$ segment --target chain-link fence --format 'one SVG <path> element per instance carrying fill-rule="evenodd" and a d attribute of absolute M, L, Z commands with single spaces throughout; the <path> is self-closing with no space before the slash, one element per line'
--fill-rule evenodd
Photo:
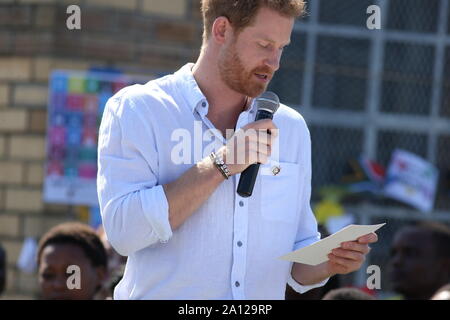
<path fill-rule="evenodd" d="M 434 164 L 439 170 L 439 181 L 434 210 L 431 214 L 424 214 L 399 202 L 379 197 L 366 197 L 364 209 L 372 213 L 358 212 L 358 222 L 370 223 L 389 222 L 380 233 L 380 241 L 372 252 L 370 260 L 385 270 L 389 255 L 389 249 L 394 233 L 403 225 L 412 220 L 425 219 L 440 220 L 450 225 L 450 0 L 316 0 L 308 2 L 308 18 L 298 22 L 294 28 L 292 43 L 284 53 L 280 69 L 274 79 L 270 89 L 278 93 L 283 102 L 299 110 L 305 118 L 311 131 L 312 147 L 314 201 L 320 200 L 318 193 L 321 187 L 332 184 L 341 184 L 347 162 L 363 155 L 386 167 L 389 163 L 394 150 L 398 148 L 412 152 Z M 369 30 L 367 26 L 367 7 L 378 4 L 381 15 L 381 30 Z M 353 277 L 360 285 L 367 276 L 364 269 Z"/>

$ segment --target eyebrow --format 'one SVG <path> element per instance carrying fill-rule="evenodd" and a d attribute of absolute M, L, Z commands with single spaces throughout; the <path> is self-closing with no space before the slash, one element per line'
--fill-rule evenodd
<path fill-rule="evenodd" d="M 275 44 L 275 41 L 265 37 L 259 37 L 260 40 L 265 41 L 266 41 L 273 44 L 274 42 Z M 286 46 L 287 46 L 291 44 L 291 40 L 290 40 L 285 44 L 283 45 Z"/>

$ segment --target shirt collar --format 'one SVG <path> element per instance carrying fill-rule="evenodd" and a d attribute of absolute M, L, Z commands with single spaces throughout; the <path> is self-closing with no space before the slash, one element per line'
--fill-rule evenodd
<path fill-rule="evenodd" d="M 203 103 L 207 103 L 206 97 L 204 95 L 201 91 L 192 73 L 192 69 L 195 63 L 188 63 L 175 73 L 176 77 L 178 77 L 180 81 L 178 82 L 183 96 L 186 99 L 191 110 L 193 113 L 197 107 Z"/>
<path fill-rule="evenodd" d="M 194 113 L 196 109 L 200 107 L 207 112 L 209 106 L 206 98 L 200 89 L 193 75 L 192 70 L 194 63 L 188 63 L 178 70 L 175 74 L 179 79 L 179 84 L 182 94 L 187 101 L 190 108 L 193 113 Z M 252 114 L 256 112 L 256 105 L 254 98 L 249 109 L 244 112 L 251 112 Z"/>

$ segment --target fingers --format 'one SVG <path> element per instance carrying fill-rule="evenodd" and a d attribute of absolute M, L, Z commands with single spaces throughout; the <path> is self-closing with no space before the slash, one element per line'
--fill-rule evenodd
<path fill-rule="evenodd" d="M 272 153 L 272 145 L 279 133 L 277 128 L 271 119 L 266 119 L 253 122 L 235 132 L 233 136 L 228 140 L 227 144 L 222 152 L 222 156 L 226 164 L 228 165 L 231 175 L 243 172 L 249 165 L 251 165 L 256 163 L 267 164 Z"/>
<path fill-rule="evenodd" d="M 370 248 L 368 244 L 376 242 L 378 238 L 376 234 L 372 233 L 359 238 L 355 241 L 343 242 L 339 248 L 335 248 L 328 255 L 329 260 L 332 266 L 332 269 L 336 271 L 336 273 L 343 274 L 349 273 L 359 269 L 365 260 L 366 255 L 370 252 Z"/>
<path fill-rule="evenodd" d="M 273 120 L 269 119 L 265 119 L 263 120 L 259 120 L 255 122 L 253 122 L 249 124 L 243 128 L 244 130 L 253 129 L 257 131 L 263 131 L 274 137 L 278 137 L 278 129 L 273 122 Z"/>
<path fill-rule="evenodd" d="M 357 241 L 353 241 L 345 242 L 341 244 L 341 248 L 344 249 L 348 250 L 357 251 L 366 254 L 370 252 L 370 248 L 368 244 L 377 242 L 378 240 L 378 236 L 374 233 L 373 233 L 360 237 Z"/>
<path fill-rule="evenodd" d="M 262 129 L 248 128 L 246 129 L 242 129 L 236 133 L 233 142 L 236 158 L 240 159 L 233 163 L 241 164 L 248 163 L 248 164 L 259 163 L 267 163 L 267 159 L 271 156 L 272 149 L 272 145 L 274 141 L 274 137 L 277 133 L 269 134 L 265 131 L 270 129 Z"/>
<path fill-rule="evenodd" d="M 353 242 L 345 242 L 341 244 L 341 249 L 359 252 L 363 254 L 367 254 L 369 253 L 371 249 L 370 248 L 367 244 L 361 244 L 355 241 L 351 241 Z"/>
<path fill-rule="evenodd" d="M 378 237 L 376 233 L 370 233 L 372 234 L 365 235 L 359 238 L 358 237 L 358 242 L 362 244 L 365 244 L 374 243 L 378 241 Z"/>
<path fill-rule="evenodd" d="M 239 145 L 243 145 L 243 143 L 256 142 L 262 142 L 271 145 L 274 141 L 278 134 L 278 129 L 260 129 L 249 128 L 245 129 L 241 129 L 234 134 L 234 138 L 238 141 L 236 141 Z M 271 133 L 268 133 L 267 130 L 272 130 Z"/>
<path fill-rule="evenodd" d="M 261 142 L 257 141 L 259 142 L 250 142 L 249 145 L 250 157 L 249 162 L 252 163 L 257 163 L 255 162 L 266 164 L 271 154 L 271 145 L 267 144 L 268 143 Z"/>
<path fill-rule="evenodd" d="M 328 256 L 329 262 L 336 267 L 335 272 L 341 274 L 352 272 L 360 268 L 361 265 L 364 260 L 360 261 L 353 260 L 345 258 L 340 257 L 330 253 Z"/>
<path fill-rule="evenodd" d="M 333 273 L 340 274 L 346 274 L 358 270 L 361 266 L 365 260 L 365 254 L 357 251 L 345 250 L 340 248 L 336 248 L 332 252 L 328 254 L 329 263 L 330 263 L 332 267 Z"/>
<path fill-rule="evenodd" d="M 355 261 L 364 261 L 365 257 L 365 254 L 361 252 L 357 251 L 346 250 L 338 248 L 332 250 L 332 254 L 337 257 Z"/>

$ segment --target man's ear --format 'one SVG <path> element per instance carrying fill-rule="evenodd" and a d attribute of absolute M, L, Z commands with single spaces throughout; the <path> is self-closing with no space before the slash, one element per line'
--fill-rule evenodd
<path fill-rule="evenodd" d="M 232 32 L 232 27 L 230 22 L 228 18 L 223 16 L 217 18 L 214 22 L 212 27 L 212 31 L 211 35 L 213 39 L 213 41 L 219 44 L 224 44 L 228 36 L 229 38 Z"/>

